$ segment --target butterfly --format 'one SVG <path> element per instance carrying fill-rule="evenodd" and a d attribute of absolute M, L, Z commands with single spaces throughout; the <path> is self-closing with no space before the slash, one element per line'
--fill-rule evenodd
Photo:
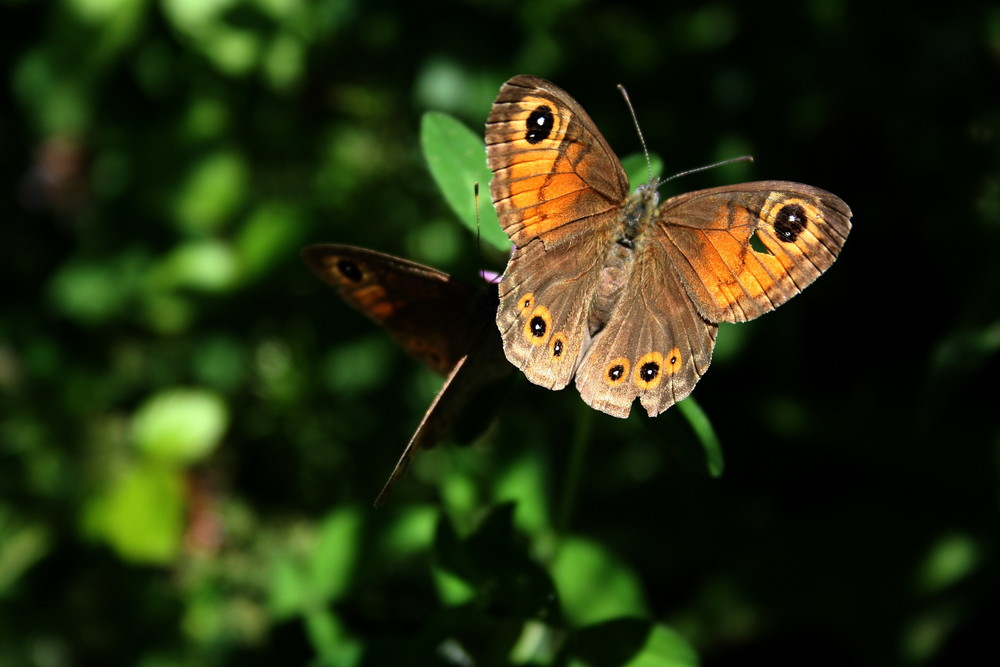
<path fill-rule="evenodd" d="M 497 303 L 495 285 L 475 288 L 433 268 L 372 250 L 344 245 L 322 244 L 305 247 L 301 254 L 308 267 L 322 280 L 336 289 L 347 303 L 387 330 L 403 349 L 447 379 L 430 405 L 375 502 L 378 507 L 417 451 L 431 448 L 444 438 L 467 403 L 485 388 L 501 381 L 513 372 L 513 367 L 504 359 L 499 334 L 494 324 Z"/>
<path fill-rule="evenodd" d="M 837 196 L 812 186 L 782 181 L 751 182 L 685 193 L 660 203 L 655 180 L 631 192 L 621 163 L 584 109 L 566 91 L 543 79 L 522 74 L 503 83 L 486 123 L 487 161 L 492 172 L 491 193 L 501 225 L 515 247 L 499 285 L 499 305 L 496 316 L 506 358 L 533 383 L 555 390 L 574 382 L 583 400 L 597 410 L 624 419 L 636 398 L 652 417 L 689 395 L 710 364 L 719 323 L 749 321 L 780 306 L 818 278 L 836 259 L 851 228 L 851 208 Z"/>

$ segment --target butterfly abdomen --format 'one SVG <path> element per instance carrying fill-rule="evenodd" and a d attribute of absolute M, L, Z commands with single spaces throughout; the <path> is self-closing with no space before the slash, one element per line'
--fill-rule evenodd
<path fill-rule="evenodd" d="M 635 256 L 634 247 L 631 243 L 627 245 L 617 242 L 612 244 L 607 253 L 590 307 L 588 319 L 588 325 L 590 336 L 596 335 L 606 325 L 631 277 Z"/>
<path fill-rule="evenodd" d="M 588 319 L 589 333 L 593 336 L 604 327 L 632 276 L 635 260 L 642 252 L 658 208 L 658 194 L 655 182 L 641 186 L 626 200 L 618 217 L 618 235 L 609 237 L 610 244 L 601 269 L 601 276 L 597 283 L 598 287 L 591 304 Z"/>

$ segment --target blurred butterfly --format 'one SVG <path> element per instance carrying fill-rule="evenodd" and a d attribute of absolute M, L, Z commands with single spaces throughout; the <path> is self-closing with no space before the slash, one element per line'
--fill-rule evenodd
<path fill-rule="evenodd" d="M 449 433 L 467 403 L 487 387 L 511 375 L 514 369 L 505 359 L 495 320 L 498 301 L 495 285 L 475 288 L 433 268 L 375 251 L 346 245 L 323 244 L 305 247 L 301 253 L 306 263 L 317 276 L 336 289 L 347 303 L 387 330 L 403 349 L 447 379 L 431 403 L 375 502 L 378 507 L 417 451 L 432 448 Z"/>

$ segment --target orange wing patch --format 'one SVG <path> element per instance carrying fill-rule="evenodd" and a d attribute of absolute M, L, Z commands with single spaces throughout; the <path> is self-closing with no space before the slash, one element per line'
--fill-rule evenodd
<path fill-rule="evenodd" d="M 784 269 L 774 256 L 755 252 L 750 245 L 750 238 L 756 229 L 757 217 L 744 207 L 731 204 L 720 205 L 708 226 L 703 229 L 691 231 L 684 248 L 684 256 L 715 309 L 729 311 L 747 299 L 756 302 L 769 300 L 768 291 L 774 286 Z"/>
<path fill-rule="evenodd" d="M 377 321 L 386 319 L 390 317 L 396 309 L 396 305 L 389 299 L 385 289 L 379 285 L 368 285 L 352 291 L 351 296 L 359 307 L 363 309 L 371 317 Z"/>
<path fill-rule="evenodd" d="M 487 140 L 490 166 L 494 174 L 491 184 L 491 191 L 501 224 L 516 246 L 522 247 L 535 238 L 541 238 L 547 244 L 558 243 L 588 230 L 570 230 L 572 223 L 602 214 L 615 215 L 622 201 L 611 201 L 588 185 L 587 157 L 591 149 L 585 140 L 590 137 L 573 126 L 574 112 L 554 99 L 530 94 L 510 101 L 499 101 L 494 105 L 487 123 Z"/>
<path fill-rule="evenodd" d="M 715 322 L 737 322 L 750 320 L 779 306 L 810 284 L 832 264 L 850 228 L 850 212 L 840 200 L 821 190 L 798 184 L 777 181 L 746 184 L 691 193 L 669 200 L 660 209 L 666 237 L 660 239 L 668 253 L 675 258 L 675 266 L 703 317 Z"/>

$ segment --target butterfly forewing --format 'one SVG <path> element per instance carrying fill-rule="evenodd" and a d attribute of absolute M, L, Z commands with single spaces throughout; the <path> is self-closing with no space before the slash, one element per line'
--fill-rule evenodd
<path fill-rule="evenodd" d="M 321 244 L 303 248 L 302 255 L 310 269 L 326 283 L 336 288 L 346 302 L 386 329 L 403 349 L 441 375 L 447 375 L 457 362 L 467 351 L 480 323 L 468 317 L 480 291 L 437 270 L 409 261 L 367 249 L 335 244 Z"/>
<path fill-rule="evenodd" d="M 628 191 L 628 183 L 620 163 L 583 109 L 559 88 L 537 77 L 519 76 L 504 84 L 491 110 L 486 127 L 486 141 L 489 167 L 493 172 L 491 191 L 501 225 L 516 246 L 523 247 L 534 238 L 541 238 L 549 245 L 563 242 L 602 226 L 612 226 Z"/>
<path fill-rule="evenodd" d="M 659 211 L 659 226 L 662 232 L 655 237 L 665 253 L 674 258 L 673 264 L 702 315 L 713 322 L 737 322 L 750 320 L 781 305 L 814 281 L 834 262 L 850 230 L 850 210 L 842 200 L 823 190 L 792 182 L 766 181 L 718 188 L 690 193 L 665 201 Z"/>

